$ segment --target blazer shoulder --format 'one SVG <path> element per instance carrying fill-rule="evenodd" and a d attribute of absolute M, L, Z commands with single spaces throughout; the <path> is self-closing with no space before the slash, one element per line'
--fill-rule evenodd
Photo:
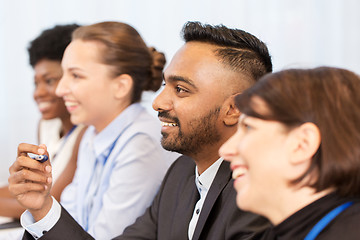
<path fill-rule="evenodd" d="M 195 163 L 193 159 L 184 155 L 182 155 L 175 160 L 169 168 L 163 180 L 157 195 L 158 198 L 161 198 L 165 191 L 165 193 L 166 193 L 175 191 L 174 186 L 179 186 L 176 188 L 179 188 L 182 184 L 186 183 L 189 179 L 195 175 Z"/>
<path fill-rule="evenodd" d="M 196 165 L 193 159 L 187 156 L 183 155 L 176 159 L 169 169 L 167 173 L 167 175 L 178 175 L 182 177 L 182 178 L 186 176 L 187 175 L 191 175 L 195 174 L 195 169 Z"/>

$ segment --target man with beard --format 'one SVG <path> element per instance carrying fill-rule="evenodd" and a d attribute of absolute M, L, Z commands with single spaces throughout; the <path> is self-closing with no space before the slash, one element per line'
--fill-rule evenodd
<path fill-rule="evenodd" d="M 236 130 L 240 113 L 235 106 L 234 96 L 252 85 L 263 75 L 272 71 L 271 60 L 266 45 L 254 36 L 241 30 L 217 26 L 205 25 L 195 22 L 189 22 L 184 26 L 183 33 L 185 45 L 179 49 L 164 72 L 165 87 L 153 103 L 153 107 L 157 112 L 162 125 L 162 145 L 165 149 L 183 154 L 168 170 L 161 187 L 152 204 L 136 222 L 125 229 L 123 234 L 115 239 L 154 239 L 162 240 L 185 239 L 256 239 L 269 224 L 266 220 L 256 215 L 238 210 L 235 201 L 236 193 L 232 186 L 230 165 L 219 157 L 218 151 L 220 147 Z M 51 223 L 49 228 L 37 229 L 44 232 L 42 239 L 91 239 L 64 209 L 59 208 L 62 216 Z M 41 209 L 31 209 L 31 213 L 45 216 L 48 212 Z M 44 179 L 42 184 L 49 188 L 50 184 Z M 32 235 L 26 232 L 25 239 L 31 239 Z M 45 167 L 37 169 L 45 172 Z M 45 217 L 49 219 L 49 214 Z"/>

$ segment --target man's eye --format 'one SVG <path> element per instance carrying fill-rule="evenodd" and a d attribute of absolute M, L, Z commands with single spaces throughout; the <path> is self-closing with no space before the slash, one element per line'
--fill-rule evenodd
<path fill-rule="evenodd" d="M 186 90 L 178 86 L 175 87 L 175 88 L 178 93 L 188 92 Z"/>

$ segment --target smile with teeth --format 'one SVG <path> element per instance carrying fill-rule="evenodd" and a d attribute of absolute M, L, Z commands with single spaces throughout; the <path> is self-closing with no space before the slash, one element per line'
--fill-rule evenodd
<path fill-rule="evenodd" d="M 240 166 L 234 169 L 232 174 L 232 178 L 235 179 L 242 176 L 248 171 L 247 167 L 243 166 L 243 167 Z"/>
<path fill-rule="evenodd" d="M 38 107 L 41 109 L 47 108 L 51 106 L 51 102 L 38 102 Z"/>
<path fill-rule="evenodd" d="M 68 107 L 72 107 L 77 105 L 77 103 L 73 102 L 65 102 L 65 106 Z"/>
<path fill-rule="evenodd" d="M 173 123 L 161 122 L 161 126 L 174 127 L 178 125 L 175 123 Z"/>

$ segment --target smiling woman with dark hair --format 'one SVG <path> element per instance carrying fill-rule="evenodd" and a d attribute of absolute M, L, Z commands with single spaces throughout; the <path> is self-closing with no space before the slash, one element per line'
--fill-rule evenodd
<path fill-rule="evenodd" d="M 237 192 L 237 203 L 240 208 L 260 214 L 268 218 L 275 226 L 265 233 L 264 239 L 359 239 L 360 230 L 357 226 L 360 220 L 360 78 L 352 72 L 342 69 L 323 67 L 309 70 L 292 69 L 264 76 L 255 86 L 236 97 L 237 108 L 243 113 L 236 134 L 221 147 L 220 154 L 231 163 L 235 188 Z"/>
<path fill-rule="evenodd" d="M 45 30 L 38 36 L 30 42 L 28 49 L 30 65 L 34 68 L 34 87 L 33 97 L 41 114 L 41 118 L 38 127 L 38 142 L 47 144 L 52 161 L 54 182 L 55 182 L 51 192 L 56 199 L 60 200 L 60 196 L 63 190 L 72 180 L 76 167 L 76 159 L 78 146 L 85 126 L 81 125 L 76 126 L 70 122 L 70 115 L 65 106 L 63 99 L 55 94 L 56 88 L 62 76 L 61 62 L 65 49 L 70 42 L 72 32 L 80 25 L 74 24 L 58 25 Z M 19 218 L 21 214 L 25 209 L 9 194 L 8 186 L 0 188 L 0 216 L 4 216 L 14 218 Z"/>

